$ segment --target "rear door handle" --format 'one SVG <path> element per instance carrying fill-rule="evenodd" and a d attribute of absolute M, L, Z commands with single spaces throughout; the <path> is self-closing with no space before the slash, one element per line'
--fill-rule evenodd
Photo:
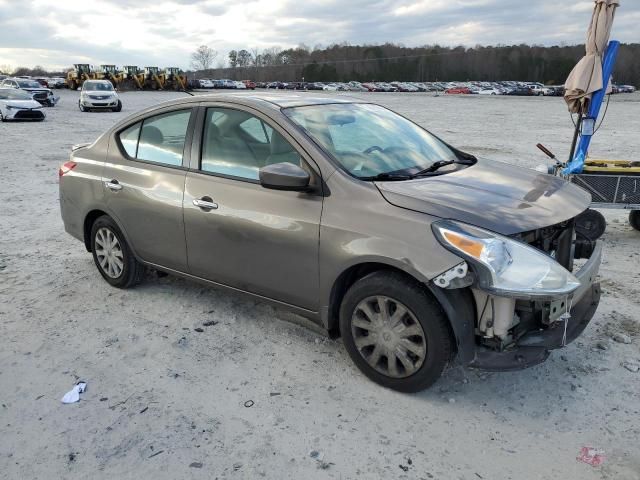
<path fill-rule="evenodd" d="M 213 201 L 210 197 L 206 196 L 205 196 L 200 199 L 193 199 L 193 202 L 192 200 L 193 205 L 205 211 L 213 210 L 218 209 L 218 204 L 214 202 Z"/>
<path fill-rule="evenodd" d="M 117 180 L 113 179 L 113 180 L 105 182 L 105 186 L 111 190 L 114 191 L 118 191 L 122 190 L 123 187 L 119 183 Z"/>

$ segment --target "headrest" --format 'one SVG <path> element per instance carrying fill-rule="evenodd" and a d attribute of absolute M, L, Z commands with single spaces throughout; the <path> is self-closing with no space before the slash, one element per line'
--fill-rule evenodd
<path fill-rule="evenodd" d="M 141 136 L 144 143 L 155 145 L 161 145 L 164 139 L 161 131 L 156 127 L 152 125 L 144 125 L 143 128 L 142 134 Z"/>

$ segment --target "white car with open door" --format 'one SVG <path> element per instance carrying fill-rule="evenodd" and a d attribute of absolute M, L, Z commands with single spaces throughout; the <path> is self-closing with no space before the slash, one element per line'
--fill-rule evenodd
<path fill-rule="evenodd" d="M 0 88 L 0 121 L 15 120 L 23 120 L 42 121 L 45 117 L 43 110 L 43 105 L 34 99 L 31 94 L 23 90 L 11 88 Z"/>

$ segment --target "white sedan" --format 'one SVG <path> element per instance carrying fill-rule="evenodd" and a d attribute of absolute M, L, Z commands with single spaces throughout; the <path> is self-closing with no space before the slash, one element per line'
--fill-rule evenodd
<path fill-rule="evenodd" d="M 31 94 L 23 90 L 8 88 L 0 88 L 0 121 L 15 120 L 25 120 L 40 121 L 44 120 L 45 115 L 42 109 L 44 106 L 32 98 Z"/>

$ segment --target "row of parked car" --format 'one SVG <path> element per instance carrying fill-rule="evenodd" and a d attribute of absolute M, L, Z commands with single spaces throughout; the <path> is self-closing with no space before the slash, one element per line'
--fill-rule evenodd
<path fill-rule="evenodd" d="M 236 81 L 225 79 L 217 80 L 199 79 L 193 88 L 244 89 L 264 88 L 268 89 L 291 90 L 353 91 L 358 92 L 439 92 L 447 94 L 513 95 L 520 96 L 564 96 L 564 89 L 563 85 L 551 86 L 533 82 L 502 81 L 496 82 L 359 82 L 355 81 L 347 82 L 254 82 L 250 80 Z M 628 85 L 613 85 L 613 93 L 634 92 L 636 87 Z"/>
<path fill-rule="evenodd" d="M 237 81 L 226 79 L 197 79 L 189 82 L 189 86 L 192 88 L 203 89 L 250 89 L 252 90 L 256 88 L 256 84 L 252 80 Z"/>
<path fill-rule="evenodd" d="M 61 77 L 42 77 L 22 76 L 12 77 L 15 78 L 19 78 L 25 80 L 31 80 L 39 83 L 41 87 L 53 89 L 54 88 L 67 88 L 67 85 L 65 79 Z M 9 78 L 9 75 L 0 75 L 0 82 L 4 81 L 7 78 Z"/>

